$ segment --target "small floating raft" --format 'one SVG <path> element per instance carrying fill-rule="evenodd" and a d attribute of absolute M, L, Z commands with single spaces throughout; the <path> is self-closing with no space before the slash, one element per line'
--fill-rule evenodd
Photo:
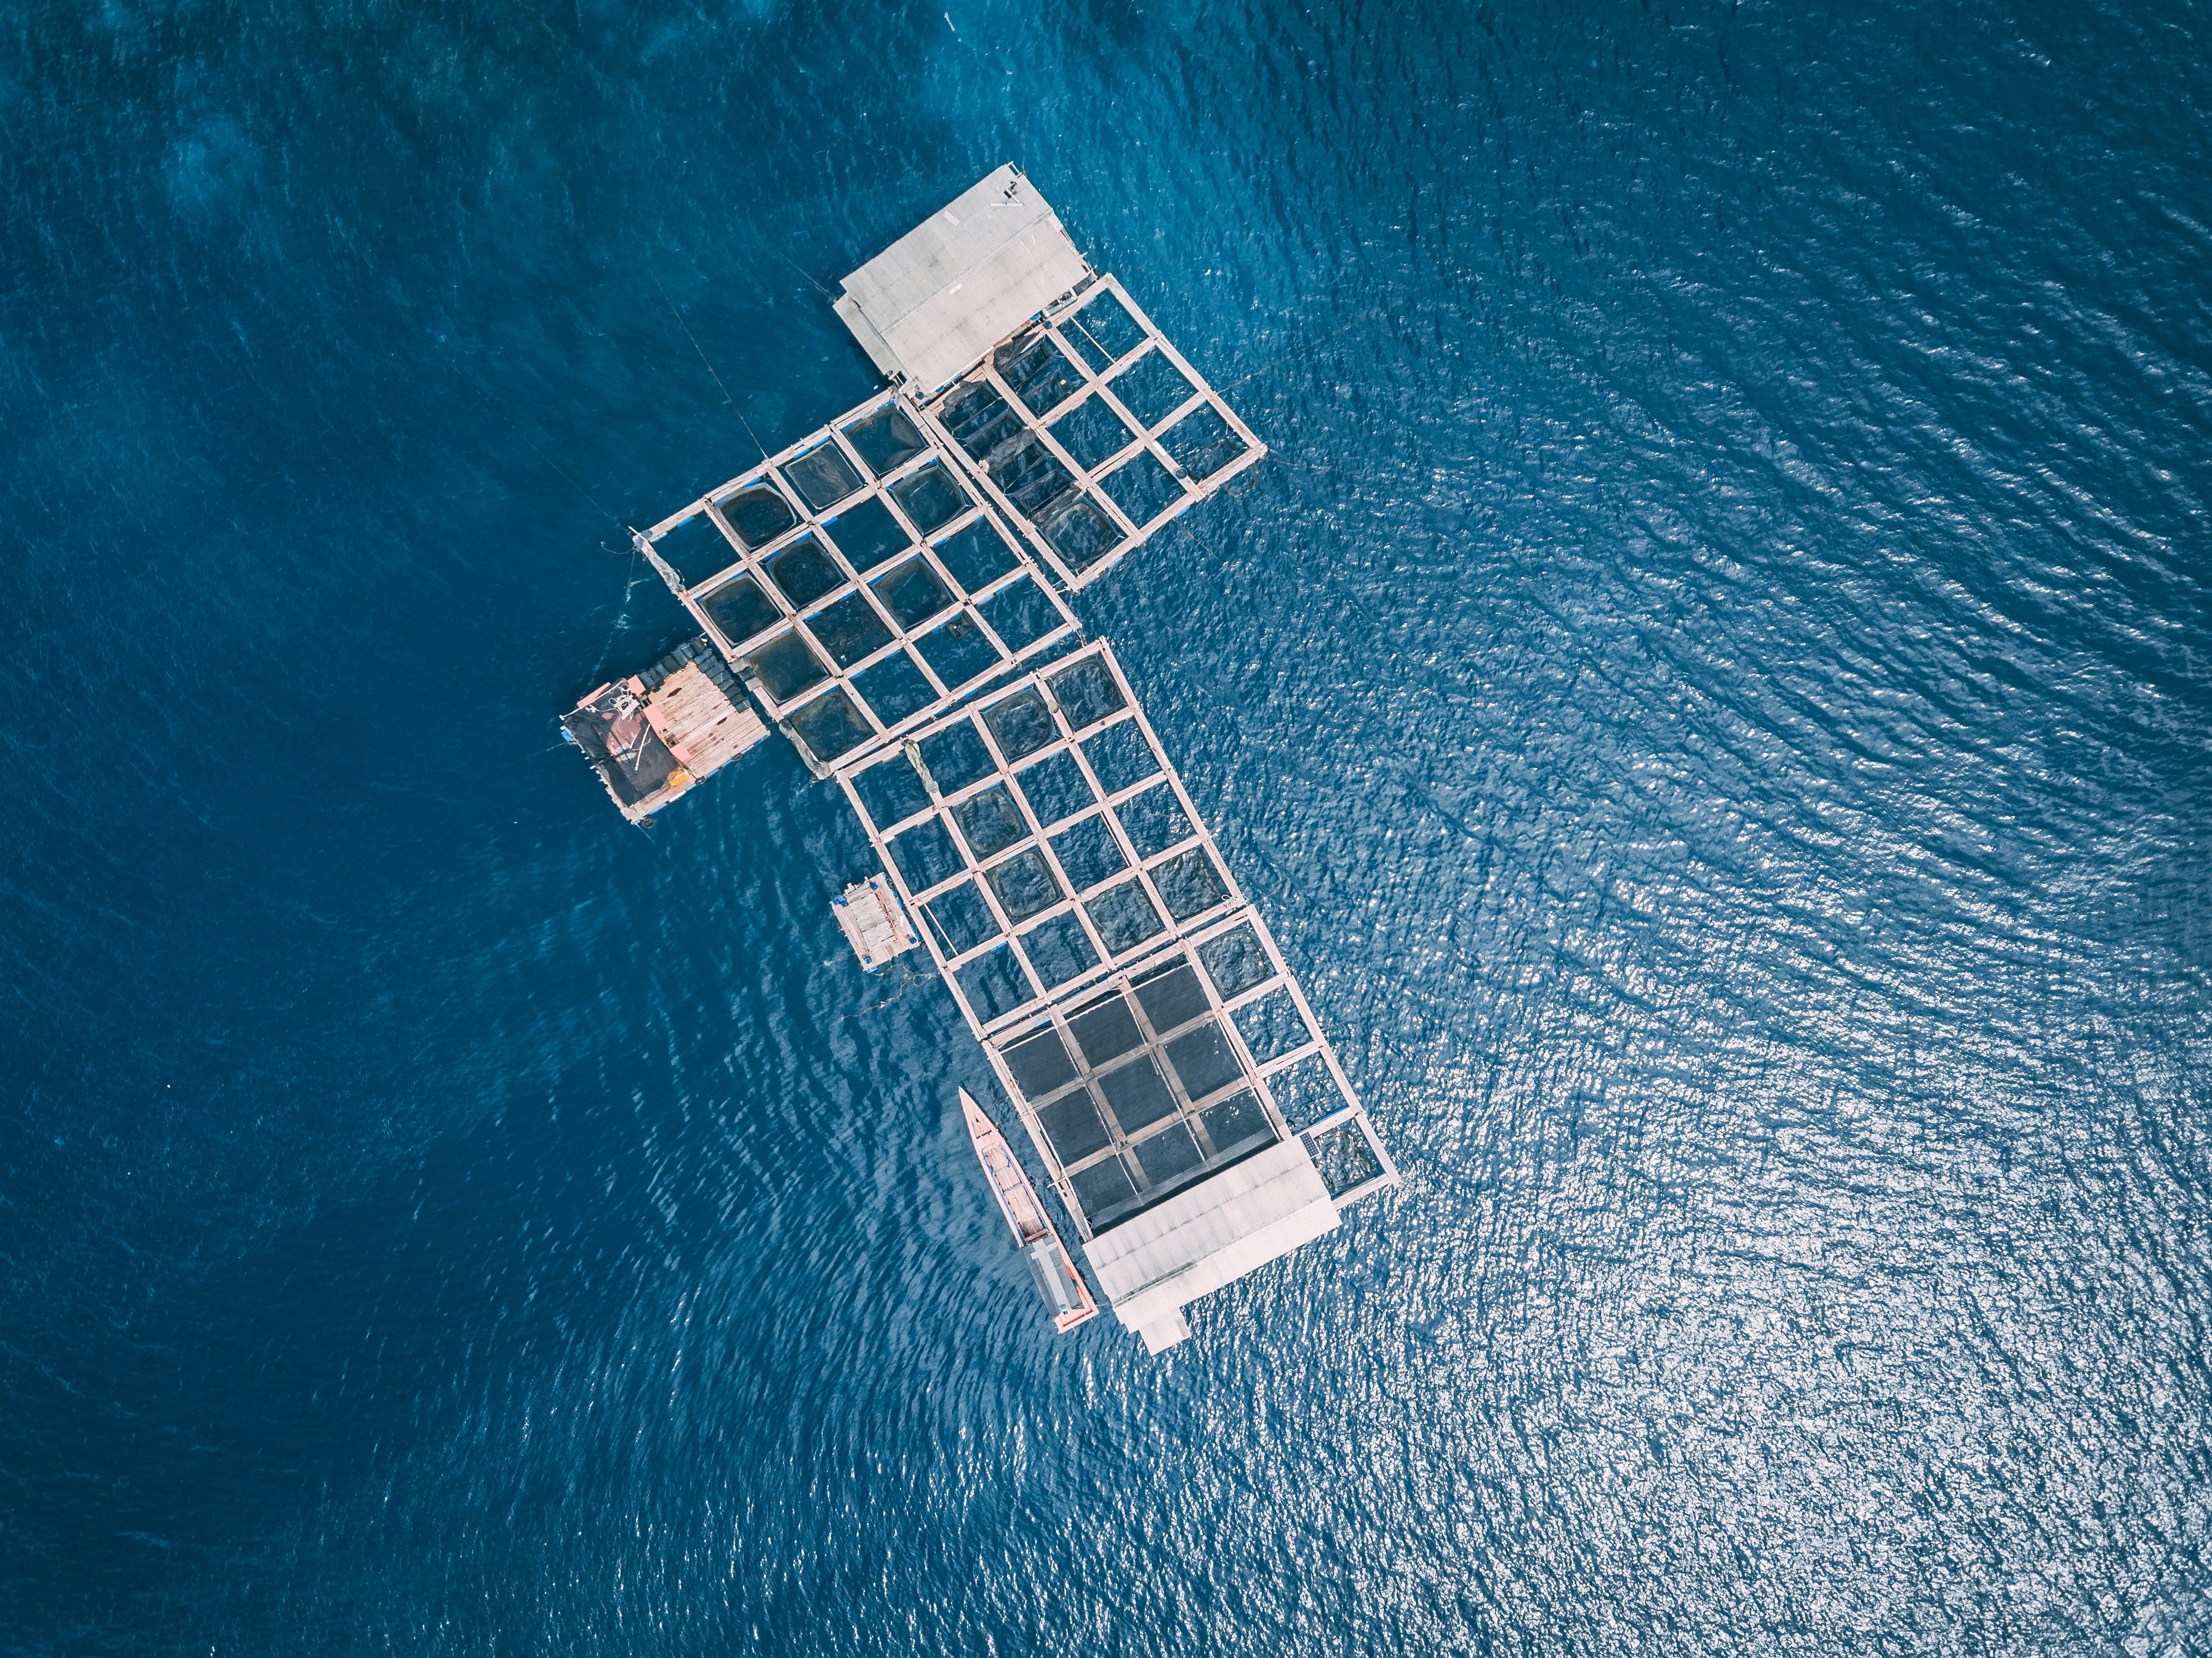
<path fill-rule="evenodd" d="M 898 955 L 918 947 L 921 940 L 886 878 L 879 873 L 868 880 L 848 886 L 840 898 L 832 901 L 833 912 L 840 927 L 857 955 L 865 971 L 872 974 Z"/>
<path fill-rule="evenodd" d="M 1098 1309 L 1002 1133 L 963 1087 L 958 1092 L 974 1146 L 1042 1299 L 1052 1313 L 1056 1327 L 1064 1333 L 1097 1315 Z"/>
<path fill-rule="evenodd" d="M 586 695 L 562 721 L 566 737 L 586 753 L 624 817 L 640 823 L 704 778 L 766 738 L 769 731 L 709 641 L 703 637 L 687 642 L 643 673 L 605 684 Z"/>

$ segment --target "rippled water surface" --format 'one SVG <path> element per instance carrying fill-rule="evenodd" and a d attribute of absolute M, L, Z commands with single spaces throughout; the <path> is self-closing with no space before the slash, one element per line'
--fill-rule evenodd
<path fill-rule="evenodd" d="M 32 0 L 0 25 L 0 627 L 11 684 L 0 813 L 0 1651 L 29 1654 L 2195 1654 L 2212 1649 L 2211 1196 L 2212 13 L 2201 4 L 975 5 L 80 4 Z M 1106 1319 L 1061 1339 L 1035 1311 L 951 1097 L 985 1072 L 942 987 L 862 979 L 826 904 L 868 861 L 856 824 L 776 742 L 639 832 L 622 823 L 551 717 L 685 632 L 623 539 L 757 454 L 669 303 L 767 442 L 787 443 L 876 383 L 817 289 L 1000 161 L 1015 160 L 1274 448 L 1267 464 L 1084 596 L 1334 1032 L 1408 1180 L 1329 1238 L 1194 1309 L 1195 1339 L 1158 1362 Z"/>

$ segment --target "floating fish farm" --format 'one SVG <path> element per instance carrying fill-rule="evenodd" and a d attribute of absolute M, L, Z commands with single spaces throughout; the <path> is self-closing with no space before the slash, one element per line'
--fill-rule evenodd
<path fill-rule="evenodd" d="M 844 279 L 834 308 L 892 386 L 637 535 L 636 542 L 702 635 L 645 672 L 592 690 L 563 721 L 626 816 L 641 822 L 776 730 L 849 801 L 882 867 L 835 902 L 840 926 L 869 972 L 915 948 L 927 951 L 1018 1114 L 1106 1305 L 1156 1353 L 1188 1336 L 1188 1304 L 1337 1227 L 1343 1210 L 1395 1182 L 1399 1174 L 1273 936 L 1227 865 L 1108 641 L 1086 639 L 1067 600 L 1262 457 L 1265 447 L 1110 274 L 1094 270 L 1026 177 L 1003 166 Z"/>

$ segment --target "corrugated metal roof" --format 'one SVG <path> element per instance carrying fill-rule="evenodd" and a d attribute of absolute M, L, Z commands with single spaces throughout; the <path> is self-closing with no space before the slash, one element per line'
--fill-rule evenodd
<path fill-rule="evenodd" d="M 1181 1308 L 1338 1226 L 1339 1212 L 1304 1145 L 1295 1139 L 1278 1144 L 1087 1241 L 1084 1248 L 1115 1313 L 1127 1327 L 1144 1333 L 1161 1328 L 1181 1331 Z M 1147 1334 L 1148 1345 L 1166 1345 Z"/>
<path fill-rule="evenodd" d="M 925 397 L 940 390 L 1023 324 L 1094 275 L 1042 195 L 1012 166 L 1004 165 L 843 280 L 844 293 L 834 307 L 878 367 Z"/>

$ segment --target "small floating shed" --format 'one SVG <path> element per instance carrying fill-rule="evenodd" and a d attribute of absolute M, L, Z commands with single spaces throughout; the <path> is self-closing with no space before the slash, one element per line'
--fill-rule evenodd
<path fill-rule="evenodd" d="M 833 307 L 884 375 L 927 398 L 976 363 L 1025 323 L 1066 299 L 1093 274 L 1053 211 L 1031 184 L 1010 165 L 1000 167 L 846 278 Z"/>
<path fill-rule="evenodd" d="M 628 816 L 645 816 L 775 727 L 848 798 L 882 866 L 837 901 L 838 920 L 869 971 L 917 944 L 931 956 L 1018 1113 L 1112 1310 L 1155 1353 L 1188 1336 L 1187 1306 L 1339 1226 L 1344 1209 L 1395 1183 L 1399 1174 L 1272 932 L 1233 878 L 1107 641 L 1085 641 L 1067 599 L 1263 456 L 1264 446 L 1112 276 L 1092 268 L 1029 179 L 1003 166 L 844 279 L 835 309 L 893 386 L 639 534 L 637 543 L 703 635 L 648 674 L 599 688 L 566 721 Z M 763 715 L 697 726 L 713 702 L 680 675 L 694 668 L 733 711 L 748 696 Z"/>
<path fill-rule="evenodd" d="M 687 642 L 649 669 L 589 691 L 562 721 L 567 738 L 583 750 L 624 816 L 640 823 L 766 738 L 769 729 L 750 706 L 718 650 L 704 637 Z"/>

